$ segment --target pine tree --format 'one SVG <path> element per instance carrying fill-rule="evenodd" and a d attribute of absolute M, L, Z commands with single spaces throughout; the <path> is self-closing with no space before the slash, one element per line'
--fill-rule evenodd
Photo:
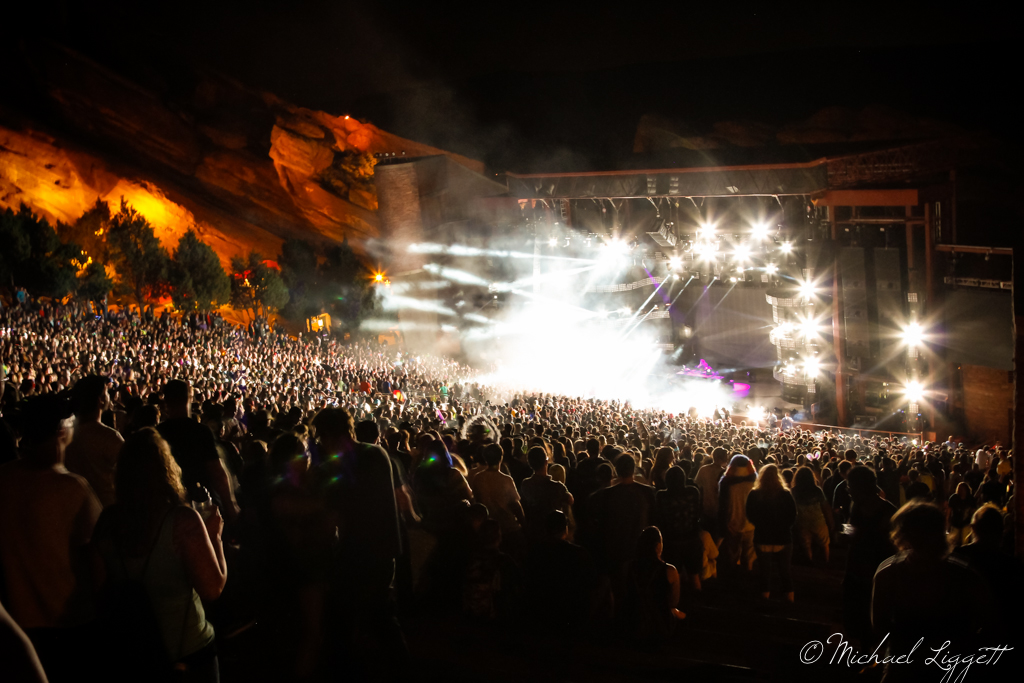
<path fill-rule="evenodd" d="M 169 257 L 156 236 L 153 228 L 146 219 L 125 201 L 122 196 L 119 210 L 110 220 L 106 243 L 123 289 L 132 296 L 140 307 L 146 302 L 162 295 L 167 288 Z"/>
<path fill-rule="evenodd" d="M 206 312 L 230 301 L 231 293 L 231 283 L 220 262 L 219 258 L 211 247 L 199 239 L 195 231 L 190 229 L 179 241 L 170 263 L 169 274 L 172 301 L 178 310 L 186 312 L 199 311 Z"/>
<path fill-rule="evenodd" d="M 231 261 L 232 269 L 230 302 L 233 308 L 250 311 L 254 317 L 261 316 L 266 317 L 286 305 L 289 299 L 289 292 L 277 269 L 267 265 L 265 258 L 257 252 L 251 252 L 246 256 L 234 256 Z"/>

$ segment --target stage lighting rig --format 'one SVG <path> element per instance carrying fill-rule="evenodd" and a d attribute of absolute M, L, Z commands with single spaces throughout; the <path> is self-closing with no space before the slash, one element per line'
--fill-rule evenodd
<path fill-rule="evenodd" d="M 816 288 L 814 283 L 810 281 L 803 281 L 798 286 L 799 294 L 801 298 L 809 301 L 813 299 L 816 292 Z"/>
<path fill-rule="evenodd" d="M 818 335 L 819 329 L 818 321 L 809 317 L 799 321 L 798 326 L 801 332 L 806 339 L 813 339 Z"/>
<path fill-rule="evenodd" d="M 712 261 L 716 260 L 715 247 L 712 245 L 705 244 L 697 247 L 695 251 L 699 258 L 705 261 Z"/>
<path fill-rule="evenodd" d="M 780 251 L 785 254 L 789 254 L 793 251 L 793 247 L 792 243 L 788 242 L 784 242 L 779 245 Z"/>
<path fill-rule="evenodd" d="M 904 343 L 909 347 L 916 347 L 921 345 L 925 339 L 925 335 L 924 328 L 917 322 L 912 322 L 903 327 L 900 336 Z"/>
<path fill-rule="evenodd" d="M 908 402 L 912 404 L 918 404 L 924 397 L 924 386 L 918 381 L 910 381 L 904 386 L 903 391 L 905 397 Z"/>
<path fill-rule="evenodd" d="M 769 224 L 766 222 L 757 222 L 751 225 L 751 236 L 753 240 L 762 241 L 768 238 L 769 231 Z"/>

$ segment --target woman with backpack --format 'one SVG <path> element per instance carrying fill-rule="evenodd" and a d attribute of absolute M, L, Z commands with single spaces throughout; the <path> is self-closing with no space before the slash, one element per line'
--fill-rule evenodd
<path fill-rule="evenodd" d="M 187 505 L 179 467 L 156 429 L 145 428 L 130 436 L 121 448 L 115 481 L 117 502 L 103 512 L 93 537 L 94 570 L 99 587 L 102 627 L 118 647 L 108 654 L 110 680 L 162 680 L 174 673 L 179 681 L 211 682 L 220 680 L 213 626 L 207 621 L 202 601 L 217 599 L 226 584 L 227 570 L 221 536 L 224 522 L 215 506 L 203 516 Z"/>

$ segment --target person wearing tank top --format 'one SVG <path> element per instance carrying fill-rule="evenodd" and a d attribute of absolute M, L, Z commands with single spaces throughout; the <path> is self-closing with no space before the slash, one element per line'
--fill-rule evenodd
<path fill-rule="evenodd" d="M 206 618 L 202 600 L 216 600 L 226 583 L 227 569 L 221 536 L 224 521 L 216 507 L 204 518 L 185 503 L 185 493 L 180 482 L 180 471 L 166 443 L 155 429 L 146 428 L 128 437 L 119 455 L 116 478 L 117 503 L 103 511 L 93 538 L 93 562 L 98 586 L 124 579 L 140 582 L 149 598 L 169 663 L 188 681 L 219 681 L 219 668 L 214 643 L 214 629 Z"/>

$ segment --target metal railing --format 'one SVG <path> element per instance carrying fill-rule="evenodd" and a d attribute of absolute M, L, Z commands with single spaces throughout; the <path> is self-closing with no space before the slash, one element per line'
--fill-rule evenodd
<path fill-rule="evenodd" d="M 923 432 L 904 432 L 854 427 L 840 427 L 832 425 L 793 421 L 794 428 L 798 428 L 813 432 L 824 431 L 839 432 L 850 435 L 863 437 L 865 433 L 885 435 L 890 438 L 894 436 L 903 436 L 910 437 L 919 444 L 923 442 Z M 763 418 L 733 414 L 730 419 L 735 423 L 747 421 L 754 421 L 754 425 L 748 424 L 747 427 L 752 429 L 761 428 L 761 423 L 767 423 Z M 776 426 L 777 430 L 781 431 L 781 419 Z"/>

